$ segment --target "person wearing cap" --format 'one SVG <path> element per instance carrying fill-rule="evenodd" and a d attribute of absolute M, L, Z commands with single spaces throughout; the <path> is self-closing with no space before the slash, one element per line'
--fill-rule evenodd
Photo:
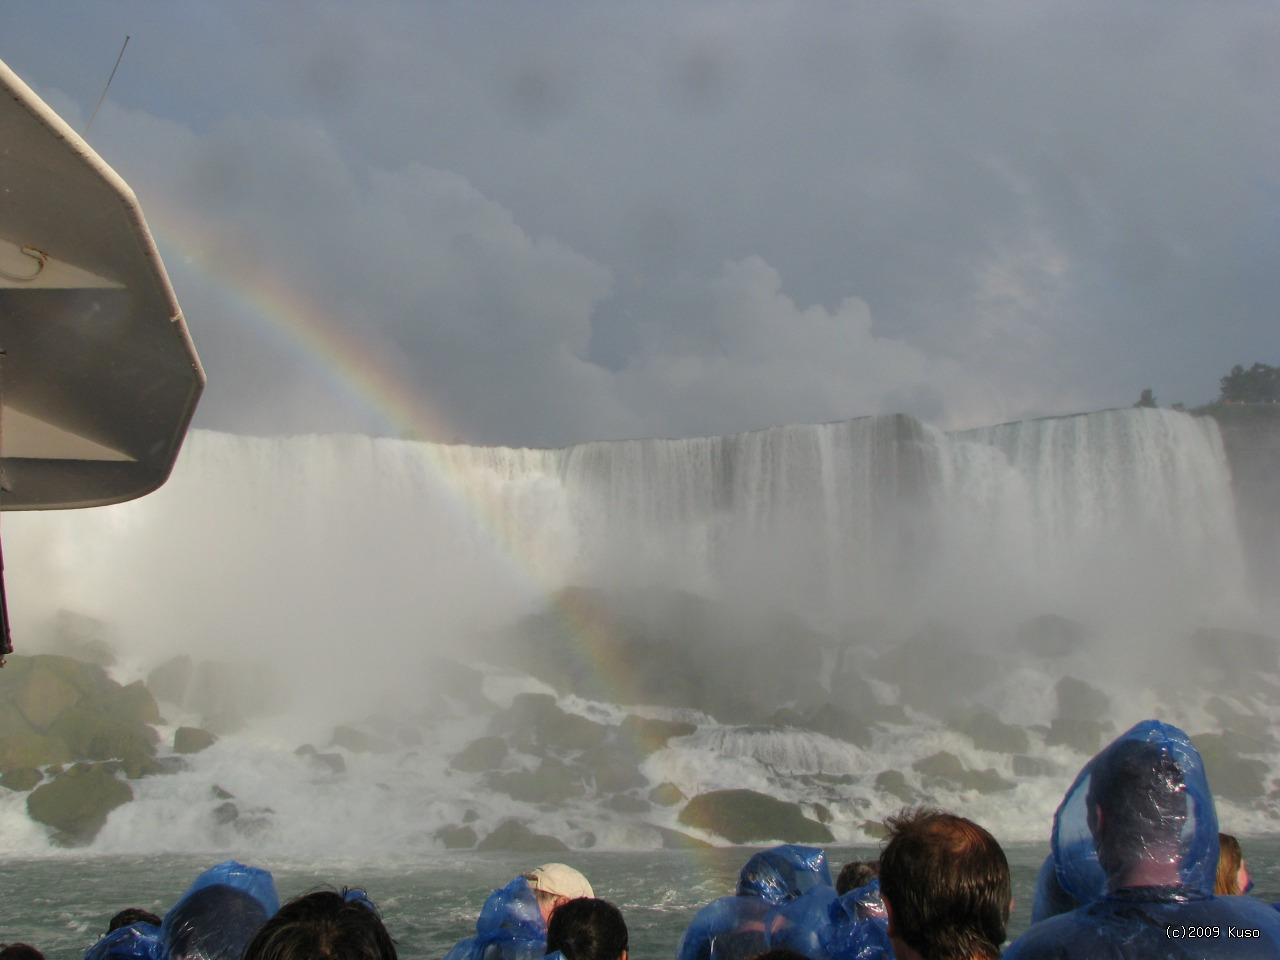
<path fill-rule="evenodd" d="M 593 888 L 585 876 L 577 870 L 563 863 L 553 862 L 536 867 L 523 876 L 535 894 L 544 922 L 549 924 L 551 915 L 557 907 L 571 900 L 581 898 L 594 898 Z"/>

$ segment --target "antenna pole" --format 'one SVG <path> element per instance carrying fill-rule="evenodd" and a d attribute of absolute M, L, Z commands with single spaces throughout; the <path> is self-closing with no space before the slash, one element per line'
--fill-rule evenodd
<path fill-rule="evenodd" d="M 98 111 L 104 101 L 112 81 L 123 57 L 125 50 L 130 39 L 128 34 L 125 39 L 107 82 L 101 95 L 91 114 L 85 129 L 84 136 L 87 137 L 90 129 Z"/>

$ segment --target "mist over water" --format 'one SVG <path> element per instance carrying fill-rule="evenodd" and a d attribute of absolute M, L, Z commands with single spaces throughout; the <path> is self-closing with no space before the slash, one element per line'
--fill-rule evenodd
<path fill-rule="evenodd" d="M 721 786 L 744 786 L 832 809 L 839 841 L 862 842 L 861 822 L 892 810 L 875 776 L 901 769 L 931 798 L 1004 825 L 1012 839 L 1036 840 L 1084 756 L 1045 737 L 1057 678 L 1077 676 L 1113 697 L 1107 720 L 1120 729 L 1153 712 L 1207 730 L 1221 726 L 1196 699 L 1172 704 L 1160 684 L 1190 689 L 1196 628 L 1262 629 L 1258 600 L 1249 595 L 1227 464 L 1213 420 L 1137 408 L 945 434 L 909 417 L 892 416 L 699 439 L 593 443 L 560 450 L 482 448 L 352 436 L 256 438 L 197 431 L 189 437 L 170 482 L 150 497 L 98 510 L 5 516 L 6 568 L 18 650 L 38 648 L 60 609 L 105 622 L 120 661 L 112 673 L 126 683 L 173 656 L 248 665 L 260 684 L 242 706 L 250 725 L 192 759 L 186 773 L 138 781 L 136 801 L 114 812 L 96 847 L 120 852 L 234 848 L 245 837 L 209 821 L 211 783 L 261 812 L 261 849 L 359 853 L 435 849 L 433 832 L 469 814 L 485 827 L 514 814 L 576 846 L 652 847 L 650 824 L 675 826 L 674 809 L 627 817 L 586 795 L 550 809 L 486 791 L 448 767 L 451 756 L 488 728 L 489 716 L 451 686 L 441 658 L 483 669 L 481 699 L 496 711 L 521 690 L 553 690 L 521 669 L 522 624 L 557 612 L 557 591 L 586 587 L 661 621 L 665 598 L 692 595 L 716 606 L 715 636 L 682 635 L 682 643 L 724 658 L 791 654 L 770 624 L 802 623 L 823 650 L 804 689 L 771 691 L 773 709 L 853 700 L 849 678 L 923 632 L 982 663 L 980 682 L 954 684 L 949 709 L 984 709 L 1035 732 L 1031 748 L 1043 776 L 1019 776 L 1013 758 L 984 750 L 908 698 L 912 677 L 867 670 L 858 694 L 897 709 L 868 746 L 785 726 L 763 730 L 724 722 L 707 703 L 638 711 L 692 720 L 699 729 L 643 761 L 649 784 L 674 783 L 688 796 Z M 555 691 L 564 709 L 614 724 L 638 704 L 614 700 L 636 689 L 601 653 L 617 620 L 602 615 L 566 625 L 591 685 Z M 305 740 L 323 747 L 333 726 L 379 716 L 415 723 L 422 739 L 392 756 L 349 755 L 347 776 L 320 778 L 291 752 Z M 1017 784 L 989 795 L 929 782 L 910 765 L 940 750 Z M 1033 657 L 1015 643 L 1023 624 L 1049 614 L 1078 624 L 1083 643 Z M 845 778 L 819 799 L 808 777 Z M 39 831 L 28 826 L 15 842 L 24 849 L 41 846 Z M 171 725 L 203 719 L 162 703 Z M 0 820 L 17 819 L 16 801 L 2 802 Z M 1240 811 L 1258 830 L 1267 827 L 1262 813 Z M 362 826 L 334 833 L 334 821 Z"/>

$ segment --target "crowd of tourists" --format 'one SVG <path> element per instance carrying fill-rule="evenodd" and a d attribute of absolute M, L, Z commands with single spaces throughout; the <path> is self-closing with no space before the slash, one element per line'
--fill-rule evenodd
<path fill-rule="evenodd" d="M 1220 831 L 1203 761 L 1185 732 L 1151 719 L 1135 725 L 1090 760 L 1075 778 L 1052 820 L 1050 852 L 1036 878 L 1030 927 L 1011 943 L 1005 942 L 1013 891 L 1007 858 L 990 831 L 963 817 L 938 809 L 910 808 L 888 818 L 879 860 L 846 863 L 833 881 L 824 850 L 787 843 L 755 854 L 743 865 L 735 892 L 698 909 L 675 948 L 676 960 L 1109 960 L 1280 958 L 1280 908 L 1247 895 L 1252 883 L 1239 841 Z M 396 960 L 397 948 L 373 902 L 360 890 L 320 889 L 279 905 L 271 873 L 230 860 L 204 872 L 163 917 L 133 908 L 118 913 L 103 936 L 85 951 L 85 960 Z M 517 876 L 485 900 L 473 935 L 457 943 L 442 960 L 628 960 L 628 929 L 621 909 L 596 893 L 584 874 L 564 863 L 548 863 Z M 0 943 L 0 960 L 43 960 L 36 946 Z"/>

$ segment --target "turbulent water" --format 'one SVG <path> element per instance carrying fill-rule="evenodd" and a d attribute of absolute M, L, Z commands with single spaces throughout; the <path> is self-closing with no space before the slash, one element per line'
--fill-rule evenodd
<path fill-rule="evenodd" d="M 594 443 L 555 451 L 484 448 L 349 436 L 266 439 L 193 432 L 171 480 L 155 494 L 126 505 L 56 514 L 5 515 L 7 575 L 19 649 L 52 644 L 60 609 L 102 620 L 119 659 L 112 674 L 127 683 L 176 654 L 245 666 L 254 681 L 223 697 L 248 721 L 174 774 L 135 782 L 135 801 L 115 811 L 91 849 L 100 855 L 209 854 L 307 857 L 433 856 L 443 849 L 437 831 L 467 821 L 480 837 L 508 816 L 583 848 L 650 851 L 662 845 L 656 827 L 679 828 L 678 807 L 618 808 L 589 793 L 548 805 L 487 789 L 481 775 L 452 770 L 449 761 L 522 691 L 554 691 L 563 710 L 616 726 L 627 712 L 692 722 L 697 729 L 642 759 L 643 789 L 669 782 L 687 797 L 725 786 L 753 788 L 828 813 L 837 843 L 868 843 L 863 827 L 903 802 L 878 777 L 897 770 L 911 796 L 944 804 L 994 826 L 1002 840 L 1035 843 L 1085 755 L 1049 735 L 1057 679 L 1078 676 L 1106 697 L 1098 718 L 1117 730 L 1154 714 L 1198 732 L 1219 732 L 1234 714 L 1266 718 L 1277 709 L 1273 687 L 1232 690 L 1229 678 L 1197 692 L 1191 635 L 1200 627 L 1259 630 L 1258 599 L 1248 596 L 1227 465 L 1213 421 L 1162 410 L 1124 410 L 946 434 L 900 415 L 701 439 Z M 552 599 L 568 586 L 645 597 L 678 591 L 728 610 L 718 637 L 680 636 L 690 650 L 711 649 L 726 672 L 764 654 L 778 616 L 802 625 L 816 658 L 805 697 L 778 690 L 772 708 L 848 702 L 852 683 L 885 717 L 862 742 L 783 723 L 728 722 L 703 703 L 641 704 L 607 618 L 573 618 Z M 556 613 L 583 685 L 558 690 L 529 674 L 519 625 Z M 305 742 L 324 750 L 336 723 L 412 730 L 390 753 L 345 752 L 345 774 L 320 770 L 294 750 Z M 978 673 L 924 680 L 885 665 L 922 636 L 967 660 Z M 27 857 L 51 852 L 44 830 L 27 819 L 22 794 L 0 794 L 0 853 Z M 1028 734 L 1025 750 L 982 748 L 959 724 L 979 706 Z M 1001 782 L 997 790 L 933 778 L 913 765 L 943 751 Z M 1025 625 L 1046 614 L 1078 626 L 1079 642 L 1048 651 L 1028 645 Z M 226 703 L 164 703 L 163 743 L 180 723 L 205 724 Z M 1226 805 L 1238 833 L 1269 833 L 1274 820 L 1263 802 Z M 462 697 L 441 657 L 484 674 L 478 690 Z M 214 785 L 237 798 L 239 821 L 220 822 Z M 652 682 L 673 687 L 676 667 Z"/>

